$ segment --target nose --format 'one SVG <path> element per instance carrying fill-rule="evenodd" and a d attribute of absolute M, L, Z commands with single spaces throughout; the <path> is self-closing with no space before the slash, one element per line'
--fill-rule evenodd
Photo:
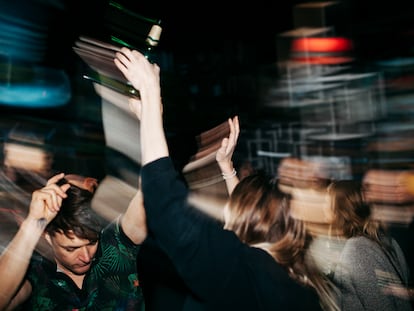
<path fill-rule="evenodd" d="M 93 256 L 88 247 L 84 246 L 79 249 L 79 257 L 81 261 L 85 263 L 89 263 L 91 260 Z"/>

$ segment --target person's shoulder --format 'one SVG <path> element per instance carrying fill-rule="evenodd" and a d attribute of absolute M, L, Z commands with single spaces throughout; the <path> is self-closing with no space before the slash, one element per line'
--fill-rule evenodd
<path fill-rule="evenodd" d="M 55 262 L 45 257 L 40 254 L 35 252 L 32 255 L 28 269 L 26 273 L 26 278 L 31 281 L 36 280 L 40 278 L 47 278 L 48 275 L 50 275 L 56 271 L 56 266 Z"/>
<path fill-rule="evenodd" d="M 365 258 L 376 252 L 380 251 L 379 244 L 374 241 L 366 237 L 362 236 L 357 236 L 359 237 L 354 237 L 350 238 L 346 241 L 342 251 L 342 255 L 341 256 L 343 260 L 345 258 L 357 260 L 360 258 Z"/>
<path fill-rule="evenodd" d="M 45 265 L 49 265 L 53 262 L 50 260 L 49 260 L 39 253 L 38 252 L 34 252 L 31 257 L 30 261 L 30 265 L 33 266 Z"/>
<path fill-rule="evenodd" d="M 361 249 L 362 252 L 364 249 L 378 246 L 377 242 L 376 242 L 372 240 L 367 237 L 363 236 L 355 236 L 357 237 L 352 237 L 346 240 L 344 248 L 347 249 Z"/>

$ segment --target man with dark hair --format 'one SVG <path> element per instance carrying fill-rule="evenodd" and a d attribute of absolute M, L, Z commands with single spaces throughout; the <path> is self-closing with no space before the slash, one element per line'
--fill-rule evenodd
<path fill-rule="evenodd" d="M 124 213 L 104 227 L 102 219 L 91 207 L 91 202 L 98 180 L 77 175 L 65 175 L 61 173 L 50 178 L 45 187 L 33 192 L 28 214 L 15 236 L 1 255 L 0 262 L 0 310 L 13 310 L 22 305 L 27 310 L 144 310 L 145 306 L 142 291 L 139 285 L 136 260 L 139 249 L 147 234 L 146 221 L 141 192 L 137 192 Z M 43 257 L 36 252 L 36 247 L 42 235 L 51 246 L 52 258 Z"/>

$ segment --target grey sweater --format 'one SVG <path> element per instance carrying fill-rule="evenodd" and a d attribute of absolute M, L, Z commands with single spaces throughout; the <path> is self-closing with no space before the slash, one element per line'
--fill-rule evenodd
<path fill-rule="evenodd" d="M 409 269 L 403 253 L 397 242 L 391 238 L 385 237 L 391 245 L 393 249 L 393 254 L 386 252 L 375 242 L 365 237 L 356 237 L 346 240 L 331 240 L 323 238 L 316 240 L 311 249 L 314 257 L 319 265 L 330 278 L 338 288 L 338 303 L 340 310 L 345 311 L 371 310 L 376 311 L 408 311 L 413 310 L 410 300 L 397 297 L 384 292 L 386 287 L 392 285 L 407 287 L 409 280 Z"/>

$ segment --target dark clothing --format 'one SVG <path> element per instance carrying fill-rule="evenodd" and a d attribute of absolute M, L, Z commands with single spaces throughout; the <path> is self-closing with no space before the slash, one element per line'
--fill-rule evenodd
<path fill-rule="evenodd" d="M 140 278 L 140 285 L 143 291 L 145 302 L 145 311 L 181 311 L 184 303 L 186 294 L 188 290 L 175 269 L 171 261 L 151 237 L 147 237 L 142 245 L 137 258 L 138 271 Z"/>
<path fill-rule="evenodd" d="M 79 289 L 73 281 L 64 273 L 57 271 L 56 263 L 39 256 L 34 256 L 28 271 L 27 279 L 32 283 L 32 295 L 24 310 L 36 310 L 40 311 L 49 310 L 63 311 L 82 310 L 120 310 L 145 310 L 142 291 L 139 286 L 136 262 L 136 257 L 140 247 L 134 244 L 123 232 L 119 224 L 119 219 L 108 225 L 101 233 L 97 253 L 92 265 L 83 282 L 83 288 Z"/>
<path fill-rule="evenodd" d="M 147 223 L 150 231 L 155 237 L 160 246 L 172 261 L 181 277 L 189 289 L 188 293 L 185 299 L 183 310 L 195 311 L 200 310 L 250 310 L 320 310 L 319 300 L 315 291 L 303 287 L 290 278 L 285 270 L 264 250 L 257 248 L 251 247 L 241 242 L 233 232 L 225 230 L 215 221 L 195 213 L 195 208 L 188 205 L 187 200 L 188 189 L 179 177 L 170 158 L 165 157 L 152 162 L 144 166 L 141 171 L 145 207 L 147 215 Z"/>

